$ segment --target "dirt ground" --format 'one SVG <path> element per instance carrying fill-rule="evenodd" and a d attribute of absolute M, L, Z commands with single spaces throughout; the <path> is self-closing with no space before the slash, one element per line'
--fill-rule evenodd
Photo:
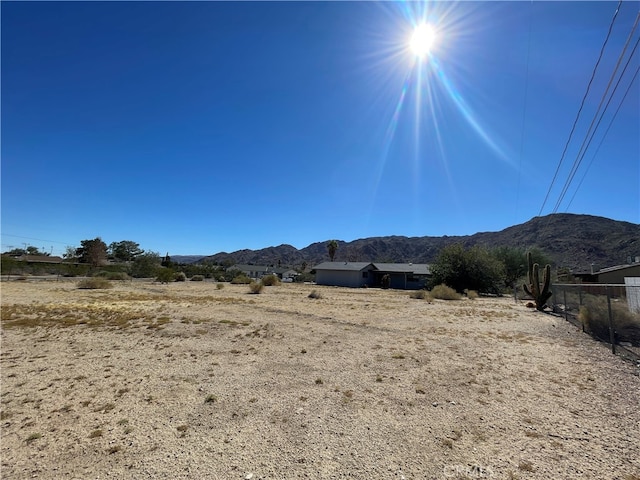
<path fill-rule="evenodd" d="M 609 349 L 554 315 L 534 312 L 508 298 L 429 302 L 410 298 L 408 291 L 336 288 L 289 284 L 265 288 L 261 295 L 248 294 L 248 287 L 195 281 L 162 285 L 149 282 L 117 283 L 112 290 L 79 290 L 75 281 L 2 282 L 1 395 L 1 479 L 333 479 L 478 479 L 640 479 L 640 380 L 638 367 L 611 354 Z M 323 298 L 308 298 L 313 289 Z"/>

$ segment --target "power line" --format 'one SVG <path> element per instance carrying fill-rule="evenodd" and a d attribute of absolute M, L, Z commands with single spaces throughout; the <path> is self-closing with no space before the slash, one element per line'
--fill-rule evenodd
<path fill-rule="evenodd" d="M 604 141 L 625 99 L 637 77 L 640 70 L 640 66 L 638 66 L 634 75 L 626 91 L 609 123 L 605 132 L 592 158 L 575 191 L 567 206 L 565 211 L 567 211 L 572 203 L 586 176 Z"/>
<path fill-rule="evenodd" d="M 1 235 L 3 236 L 16 238 L 46 242 L 55 243 L 65 245 L 71 245 L 71 243 L 67 242 L 56 241 L 30 237 L 24 236 L 15 235 L 3 233 Z"/>
<path fill-rule="evenodd" d="M 606 37 L 600 51 L 598 59 L 592 71 L 591 77 L 588 83 L 587 88 L 583 97 L 577 114 L 573 124 L 559 162 L 550 185 L 546 194 L 538 215 L 539 217 L 541 215 L 556 179 L 571 140 L 579 119 L 581 113 L 588 95 L 598 67 L 602 58 L 604 51 L 609 39 L 622 2 L 622 0 L 619 1 L 610 24 Z"/>
<path fill-rule="evenodd" d="M 594 129 L 595 124 L 603 104 L 616 75 L 625 53 L 634 34 L 640 19 L 640 13 L 639 11 L 635 22 L 619 56 L 606 88 L 601 98 L 600 102 L 588 129 L 569 174 L 553 210 L 553 214 L 557 212 L 572 182 L 590 143 L 610 102 L 615 90 L 612 93 Z M 633 50 L 621 75 L 616 86 L 617 87 L 626 69 L 626 65 L 628 65 L 637 46 L 637 42 Z"/>
<path fill-rule="evenodd" d="M 531 46 L 531 40 L 533 17 L 533 0 L 531 0 L 530 5 L 529 30 L 528 35 L 527 54 L 526 63 L 525 80 L 523 102 L 522 127 L 521 128 L 520 155 L 516 189 L 515 212 L 517 219 L 518 209 L 520 188 L 523 154 L 524 148 L 525 126 L 527 106 L 529 75 L 530 56 Z"/>

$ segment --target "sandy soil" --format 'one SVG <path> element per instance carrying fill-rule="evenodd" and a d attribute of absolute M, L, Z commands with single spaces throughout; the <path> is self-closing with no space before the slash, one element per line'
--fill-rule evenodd
<path fill-rule="evenodd" d="M 409 292 L 372 289 L 350 289 L 284 284 L 251 296 L 247 287 L 196 282 L 170 284 L 124 283 L 111 290 L 78 290 L 75 282 L 2 282 L 1 415 L 1 478 L 90 479 L 293 479 L 297 478 L 416 479 L 476 478 L 539 479 L 640 479 L 640 380 L 637 367 L 623 360 L 560 318 L 531 311 L 507 298 L 428 302 L 409 298 Z M 324 298 L 307 298 L 314 289 Z"/>

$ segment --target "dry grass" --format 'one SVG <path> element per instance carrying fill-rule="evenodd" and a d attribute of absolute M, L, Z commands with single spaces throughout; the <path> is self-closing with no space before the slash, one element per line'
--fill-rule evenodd
<path fill-rule="evenodd" d="M 80 289 L 109 289 L 113 287 L 113 285 L 107 278 L 99 277 L 92 277 L 78 282 L 77 287 Z"/>
<path fill-rule="evenodd" d="M 256 296 L 247 295 L 247 285 L 227 285 L 221 293 L 213 282 L 173 283 L 167 286 L 142 282 L 116 283 L 110 291 L 86 291 L 69 282 L 3 283 L 0 417 L 3 421 L 3 478 L 27 478 L 37 469 L 41 478 L 101 478 L 118 471 L 125 478 L 146 478 L 152 470 L 160 477 L 175 478 L 187 472 L 194 478 L 268 477 L 317 478 L 322 468 L 327 477 L 343 477 L 347 467 L 363 478 L 400 477 L 399 465 L 405 478 L 442 478 L 443 465 L 461 465 L 457 478 L 477 478 L 467 465 L 480 461 L 499 478 L 580 478 L 565 473 L 606 469 L 633 480 L 634 466 L 628 460 L 639 446 L 638 439 L 628 435 L 622 443 L 619 432 L 638 422 L 636 371 L 586 335 L 555 317 L 533 314 L 511 299 L 480 297 L 474 301 L 441 302 L 408 301 L 409 291 L 313 287 L 325 300 L 309 301 L 309 285 L 285 284 Z"/>
<path fill-rule="evenodd" d="M 447 300 L 461 300 L 461 295 L 457 293 L 454 289 L 443 284 L 433 287 L 430 293 L 432 297 L 436 299 Z"/>

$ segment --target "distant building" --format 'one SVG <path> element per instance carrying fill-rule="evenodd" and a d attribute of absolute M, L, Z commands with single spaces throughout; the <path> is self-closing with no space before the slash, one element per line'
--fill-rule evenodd
<path fill-rule="evenodd" d="M 383 283 L 383 276 L 388 275 L 390 288 L 399 289 L 420 289 L 425 287 L 431 274 L 428 264 L 417 264 L 357 262 L 324 262 L 314 267 L 317 285 L 323 285 L 353 287 L 381 287 Z"/>
<path fill-rule="evenodd" d="M 622 265 L 605 268 L 597 271 L 581 272 L 577 272 L 572 275 L 584 283 L 618 284 L 624 284 L 625 282 L 624 277 L 640 277 L 640 263 L 633 263 L 635 264 Z"/>
<path fill-rule="evenodd" d="M 228 270 L 237 270 L 241 272 L 248 277 L 254 279 L 260 279 L 265 276 L 270 275 L 275 275 L 282 279 L 283 273 L 288 271 L 288 269 L 284 268 L 261 265 L 238 264 L 228 268 Z"/>

